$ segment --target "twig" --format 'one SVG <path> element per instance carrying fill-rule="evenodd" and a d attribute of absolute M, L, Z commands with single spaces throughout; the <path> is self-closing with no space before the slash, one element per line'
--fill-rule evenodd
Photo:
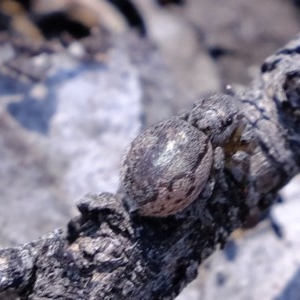
<path fill-rule="evenodd" d="M 204 205 L 201 196 L 182 212 L 171 216 L 159 218 L 131 215 L 123 204 L 124 195 L 121 190 L 116 194 L 87 195 L 78 205 L 80 215 L 70 221 L 68 230 L 65 235 L 57 231 L 33 243 L 16 248 L 3 249 L 0 253 L 0 291 L 11 289 L 18 293 L 22 299 L 172 299 L 182 290 L 185 285 L 196 277 L 198 268 L 202 261 L 212 253 L 218 245 L 224 246 L 230 233 L 236 228 L 240 226 L 253 210 L 263 210 L 271 206 L 275 199 L 278 191 L 300 170 L 300 36 L 266 60 L 255 83 L 246 90 L 237 93 L 237 97 L 240 101 L 240 109 L 245 117 L 245 128 L 237 136 L 221 144 L 224 155 L 224 167 L 214 169 L 207 184 L 214 183 L 212 194 Z M 239 153 L 247 153 L 247 157 L 239 156 Z M 210 217 L 203 219 L 203 211 Z"/>

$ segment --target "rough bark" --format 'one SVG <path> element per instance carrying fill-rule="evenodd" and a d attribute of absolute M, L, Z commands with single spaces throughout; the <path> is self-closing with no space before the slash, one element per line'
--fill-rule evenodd
<path fill-rule="evenodd" d="M 205 212 L 210 213 L 209 221 L 204 221 L 200 216 L 203 212 L 201 199 L 196 200 L 193 204 L 181 213 L 167 218 L 149 218 L 130 215 L 123 204 L 123 195 L 121 191 L 115 194 L 88 195 L 78 203 L 80 215 L 69 222 L 68 230 L 56 231 L 32 243 L 15 248 L 4 249 L 0 251 L 0 291 L 12 290 L 18 293 L 21 299 L 172 299 L 182 290 L 185 285 L 196 277 L 198 267 L 219 245 L 223 246 L 232 231 L 243 224 L 246 218 L 254 211 L 267 209 L 275 202 L 277 191 L 299 172 L 300 162 L 300 36 L 273 55 L 266 59 L 256 80 L 248 89 L 237 92 L 247 124 L 243 134 L 244 139 L 228 142 L 223 148 L 225 155 L 225 168 L 212 174 L 217 183 L 212 196 L 206 203 Z M 236 154 L 241 149 L 249 154 L 248 163 Z M 225 172 L 225 182 L 221 182 L 221 173 Z M 239 176 L 241 169 L 247 173 Z"/>

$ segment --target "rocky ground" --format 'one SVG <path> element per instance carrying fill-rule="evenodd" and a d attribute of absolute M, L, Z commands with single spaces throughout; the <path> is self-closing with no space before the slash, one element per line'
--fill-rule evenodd
<path fill-rule="evenodd" d="M 225 1 L 211 0 L 170 1 L 140 0 L 125 1 L 77 0 L 51 1 L 42 0 L 28 1 L 1 0 L 0 5 L 0 186 L 1 195 L 0 204 L 1 217 L 0 246 L 5 247 L 28 242 L 58 227 L 65 227 L 70 217 L 76 214 L 75 202 L 88 192 L 116 191 L 118 184 L 118 168 L 126 147 L 141 128 L 190 107 L 198 97 L 222 90 L 227 83 L 236 86 L 248 84 L 265 57 L 278 49 L 300 31 L 299 12 L 295 2 L 278 0 L 229 0 Z M 249 229 L 236 231 L 226 249 L 216 253 L 199 269 L 199 277 L 177 298 L 193 300 L 235 299 L 250 300 L 254 299 L 291 300 L 300 298 L 299 246 L 300 240 L 299 177 L 282 191 L 283 203 L 278 204 L 261 222 Z"/>

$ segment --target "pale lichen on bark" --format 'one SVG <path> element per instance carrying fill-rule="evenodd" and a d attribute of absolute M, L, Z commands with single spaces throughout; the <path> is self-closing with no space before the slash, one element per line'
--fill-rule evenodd
<path fill-rule="evenodd" d="M 255 82 L 248 88 L 237 93 L 241 109 L 247 121 L 240 138 L 222 145 L 224 156 L 223 165 L 216 166 L 210 178 L 215 180 L 213 191 L 204 208 L 199 198 L 181 213 L 164 218 L 142 217 L 138 215 L 131 215 L 123 204 L 124 195 L 121 190 L 115 194 L 88 195 L 79 202 L 78 207 L 80 215 L 71 220 L 65 234 L 57 231 L 33 243 L 14 248 L 0 250 L 0 291 L 13 290 L 23 299 L 172 299 L 182 290 L 185 285 L 196 277 L 198 267 L 219 245 L 223 246 L 231 232 L 242 224 L 253 209 L 266 209 L 275 201 L 278 190 L 299 172 L 300 164 L 300 50 L 300 36 L 265 61 Z M 208 215 L 207 222 L 202 221 L 203 208 Z"/>

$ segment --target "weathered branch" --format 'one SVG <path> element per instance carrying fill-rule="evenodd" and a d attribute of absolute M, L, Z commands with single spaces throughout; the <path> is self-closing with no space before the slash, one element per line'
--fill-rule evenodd
<path fill-rule="evenodd" d="M 183 288 L 189 282 L 196 277 L 199 264 L 214 251 L 219 244 L 224 245 L 230 233 L 236 228 L 240 226 L 253 210 L 262 210 L 270 207 L 276 198 L 277 191 L 299 172 L 300 160 L 300 36 L 265 61 L 254 84 L 246 90 L 237 93 L 246 122 L 243 132 L 223 145 L 225 168 L 211 173 L 211 179 L 216 181 L 212 195 L 203 209 L 202 195 L 180 214 L 163 218 L 131 216 L 123 205 L 124 196 L 121 191 L 116 194 L 87 195 L 78 205 L 80 215 L 72 220 L 65 234 L 57 231 L 33 243 L 15 248 L 0 250 L 0 291 L 13 289 L 24 299 L 173 299 Z M 210 216 L 203 222 L 203 210 Z M 221 171 L 225 171 L 225 177 L 221 176 Z M 244 157 L 241 153 L 247 153 L 248 157 Z"/>

